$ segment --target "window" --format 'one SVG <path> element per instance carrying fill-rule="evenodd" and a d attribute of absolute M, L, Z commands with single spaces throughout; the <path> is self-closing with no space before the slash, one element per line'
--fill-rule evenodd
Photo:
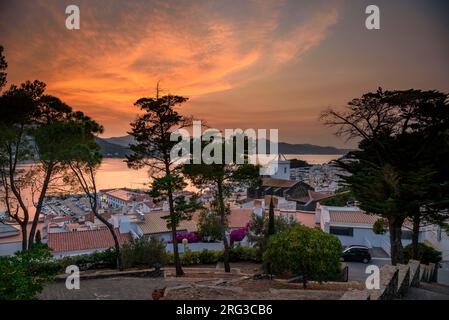
<path fill-rule="evenodd" d="M 353 237 L 353 228 L 345 227 L 332 227 L 331 225 L 330 229 L 330 233 L 336 235 L 344 236 L 348 236 Z"/>

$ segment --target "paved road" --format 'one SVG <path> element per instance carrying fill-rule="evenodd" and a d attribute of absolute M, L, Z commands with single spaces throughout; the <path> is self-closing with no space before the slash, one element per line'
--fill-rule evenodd
<path fill-rule="evenodd" d="M 348 280 L 351 281 L 358 281 L 365 282 L 366 278 L 370 275 L 365 273 L 367 267 L 371 265 L 375 265 L 379 267 L 380 267 L 386 264 L 391 264 L 390 259 L 378 258 L 380 259 L 373 258 L 371 262 L 367 264 L 355 262 L 345 262 L 348 266 L 349 270 Z"/>
<path fill-rule="evenodd" d="M 438 283 L 449 286 L 449 262 L 444 262 L 443 261 L 442 266 L 438 271 Z"/>
<path fill-rule="evenodd" d="M 120 300 L 124 299 L 137 300 L 151 300 L 152 292 L 156 289 L 160 289 L 166 287 L 172 287 L 186 283 L 186 281 L 168 280 L 161 278 L 135 278 L 122 277 L 118 278 L 114 278 L 87 280 L 81 280 L 80 285 L 80 290 L 68 290 L 63 282 L 54 283 L 45 287 L 39 298 L 43 300 Z"/>

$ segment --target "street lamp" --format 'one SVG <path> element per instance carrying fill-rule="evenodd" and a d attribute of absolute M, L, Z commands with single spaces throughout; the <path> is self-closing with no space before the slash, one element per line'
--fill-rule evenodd
<path fill-rule="evenodd" d="M 186 246 L 188 243 L 188 239 L 187 238 L 183 238 L 182 243 L 184 246 L 184 252 L 186 252 Z"/>

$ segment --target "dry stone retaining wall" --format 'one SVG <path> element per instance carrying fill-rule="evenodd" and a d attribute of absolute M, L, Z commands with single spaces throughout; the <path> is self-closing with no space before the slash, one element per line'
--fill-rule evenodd
<path fill-rule="evenodd" d="M 415 260 L 410 260 L 407 265 L 397 265 L 399 266 L 384 265 L 380 270 L 380 289 L 366 290 L 351 290 L 346 292 L 339 300 L 390 300 L 403 297 L 407 292 L 410 287 L 418 287 L 421 282 L 434 282 L 437 275 L 437 266 L 434 264 L 425 265 Z"/>

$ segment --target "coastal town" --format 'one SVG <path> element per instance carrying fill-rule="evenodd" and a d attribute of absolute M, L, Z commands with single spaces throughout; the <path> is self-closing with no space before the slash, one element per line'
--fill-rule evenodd
<path fill-rule="evenodd" d="M 297 168 L 290 168 L 290 160 L 283 160 L 278 162 L 278 172 L 272 176 L 264 176 L 260 186 L 237 192 L 229 197 L 227 204 L 230 209 L 227 219 L 226 236 L 234 248 L 245 247 L 250 248 L 254 246 L 249 227 L 255 217 L 262 217 L 268 215 L 271 200 L 274 206 L 274 215 L 310 228 L 318 228 L 337 237 L 345 249 L 358 246 L 368 248 L 371 255 L 370 262 L 381 266 L 388 265 L 390 253 L 389 234 L 376 234 L 372 229 L 379 217 L 367 214 L 357 207 L 357 203 L 350 201 L 343 205 L 337 206 L 332 204 L 332 198 L 341 197 L 341 181 L 338 177 L 339 169 L 332 164 L 310 165 L 301 168 L 299 178 Z M 115 245 L 107 228 L 91 211 L 87 196 L 72 194 L 61 196 L 46 197 L 39 221 L 39 230 L 42 243 L 47 244 L 55 259 L 62 259 L 66 257 L 87 255 L 107 250 Z M 98 213 L 112 225 L 121 245 L 141 237 L 157 239 L 163 243 L 166 251 L 173 253 L 172 234 L 164 217 L 169 214 L 169 205 L 167 200 L 157 201 L 144 189 L 112 188 L 98 191 Z M 210 208 L 213 198 L 210 188 L 200 191 L 199 201 L 204 207 L 192 213 L 190 219 L 180 222 L 177 228 L 178 247 L 180 253 L 223 250 L 223 242 L 219 239 L 211 240 L 209 236 L 201 238 L 198 234 L 201 224 L 201 212 Z M 449 280 L 449 274 L 446 267 L 449 262 L 449 237 L 438 225 L 429 225 L 420 230 L 419 241 L 427 244 L 442 252 L 442 265 L 438 277 L 440 284 Z M 18 226 L 4 218 L 2 226 L 0 240 L 0 254 L 11 255 L 21 247 Z M 348 262 L 344 265 L 348 268 L 346 279 L 350 283 L 363 282 L 365 275 L 359 262 Z M 411 243 L 411 227 L 404 225 L 402 241 L 405 247 Z M 175 193 L 175 197 L 184 197 L 188 199 L 196 194 L 192 190 Z M 326 205 L 330 200 L 332 205 Z"/>
<path fill-rule="evenodd" d="M 270 198 L 265 198 L 273 193 L 276 205 L 276 215 L 293 215 L 298 223 L 312 227 L 317 224 L 315 217 L 316 205 L 320 200 L 332 197 L 338 181 L 330 181 L 329 176 L 336 178 L 338 170 L 330 165 L 313 165 L 303 168 L 304 179 L 291 179 L 298 171 L 290 168 L 289 161 L 282 161 L 279 165 L 279 172 L 271 177 L 264 178 L 259 190 L 245 190 L 235 193 L 230 197 L 233 201 L 228 203 L 231 209 L 229 217 L 228 233 L 234 230 L 245 228 L 250 221 L 252 214 L 261 215 L 268 210 Z M 46 198 L 39 219 L 39 227 L 43 242 L 48 243 L 54 254 L 60 257 L 92 252 L 111 247 L 110 235 L 105 231 L 106 227 L 93 213 L 85 196 L 74 194 L 65 195 Z M 98 191 L 99 213 L 114 225 L 123 237 L 154 236 L 167 242 L 170 242 L 170 231 L 161 217 L 168 213 L 168 201 L 155 202 L 146 189 L 113 188 Z M 0 237 L 0 251 L 2 255 L 12 254 L 21 247 L 19 226 L 7 219 L 7 215 L 3 213 L 4 228 Z M 192 220 L 183 222 L 178 229 L 180 233 L 196 232 L 198 228 L 199 211 L 192 215 Z M 196 251 L 211 248 L 221 249 L 220 243 L 205 243 L 201 245 L 188 244 Z M 200 192 L 200 202 L 207 206 L 213 199 L 210 189 Z M 73 240 L 63 238 L 65 242 L 77 244 L 78 248 L 71 250 L 61 247 L 63 237 L 73 237 Z M 182 195 L 188 198 L 195 193 L 185 190 Z M 90 242 L 92 236 L 100 241 Z M 288 174 L 281 174 L 286 167 Z M 172 250 L 168 244 L 167 250 Z M 180 192 L 174 196 L 181 196 Z"/>

